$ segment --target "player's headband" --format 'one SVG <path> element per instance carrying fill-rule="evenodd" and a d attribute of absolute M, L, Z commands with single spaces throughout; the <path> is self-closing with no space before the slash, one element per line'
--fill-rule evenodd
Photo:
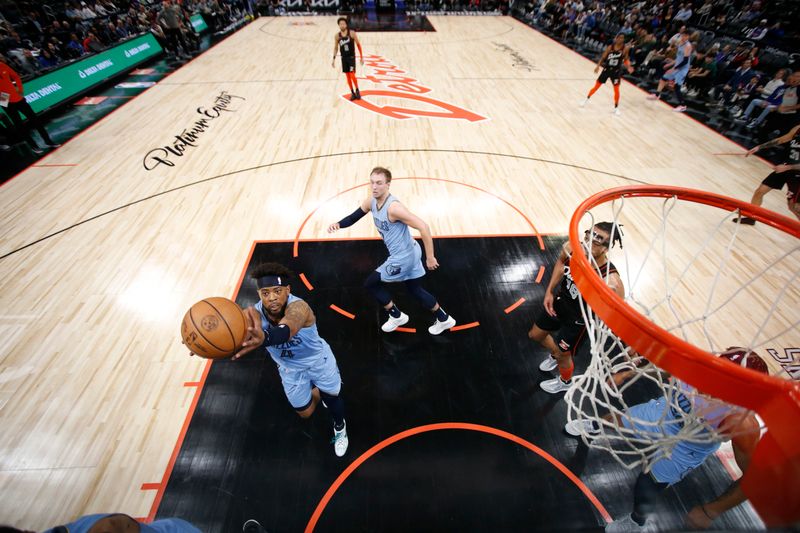
<path fill-rule="evenodd" d="M 259 290 L 265 288 L 269 287 L 282 286 L 289 286 L 289 281 L 287 277 L 271 275 L 267 276 L 261 277 L 256 279 L 256 285 Z"/>

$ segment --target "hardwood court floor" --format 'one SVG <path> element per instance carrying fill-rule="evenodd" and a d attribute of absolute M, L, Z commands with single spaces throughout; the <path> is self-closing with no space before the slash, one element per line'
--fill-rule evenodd
<path fill-rule="evenodd" d="M 423 94 L 487 118 L 477 121 L 423 117 L 395 120 L 342 99 L 347 90 L 340 68 L 330 66 L 334 18 L 261 18 L 214 47 L 0 188 L 0 476 L 0 519 L 38 529 L 84 513 L 116 510 L 136 516 L 152 516 L 176 442 L 206 366 L 202 360 L 187 357 L 178 337 L 179 320 L 190 303 L 210 295 L 231 296 L 254 240 L 305 238 L 324 238 L 326 225 L 352 211 L 365 193 L 369 170 L 376 165 L 390 166 L 395 176 L 432 179 L 396 181 L 391 190 L 440 235 L 563 233 L 576 203 L 597 190 L 641 181 L 695 187 L 746 199 L 770 168 L 758 159 L 716 155 L 741 148 L 665 105 L 646 102 L 644 93 L 626 84 L 622 88 L 622 117 L 611 116 L 611 88 L 603 87 L 585 110 L 576 107 L 595 78 L 590 62 L 507 17 L 431 17 L 436 33 L 369 33 L 361 36 L 366 54 L 380 56 L 432 91 Z M 744 239 L 753 246 L 781 245 L 756 226 Z M 372 225 L 364 222 L 339 236 L 373 237 Z M 372 95 L 366 100 L 406 107 L 410 99 Z M 361 80 L 362 92 L 399 89 Z M 768 195 L 765 206 L 784 212 L 779 195 Z M 153 167 L 153 153 L 170 162 Z"/>

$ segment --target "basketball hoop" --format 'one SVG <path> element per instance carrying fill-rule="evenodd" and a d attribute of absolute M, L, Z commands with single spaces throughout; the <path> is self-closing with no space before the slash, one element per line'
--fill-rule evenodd
<path fill-rule="evenodd" d="M 569 238 L 573 254 L 570 261 L 571 274 L 579 290 L 593 358 L 585 374 L 575 378 L 566 396 L 569 421 L 594 420 L 594 429 L 581 430 L 581 436 L 590 446 L 608 451 L 625 467 L 641 466 L 647 471 L 657 459 L 667 457 L 678 440 L 706 443 L 726 440 L 698 409 L 676 409 L 675 396 L 690 396 L 690 405 L 731 405 L 758 413 L 766 428 L 742 481 L 742 489 L 768 526 L 790 525 L 800 520 L 800 384 L 774 369 L 771 377 L 716 357 L 732 344 L 757 353 L 800 346 L 800 223 L 760 207 L 712 193 L 670 186 L 630 186 L 601 191 L 580 204 L 570 221 Z M 601 221 L 615 221 L 611 236 L 624 223 L 624 249 L 609 251 L 625 285 L 625 299 L 611 291 L 585 248 L 582 231 Z M 632 420 L 627 410 L 629 390 L 637 381 L 644 386 L 658 387 L 665 400 L 664 416 L 655 421 Z M 747 215 L 760 223 L 753 227 L 742 227 L 735 217 Z M 633 378 L 623 384 L 614 381 L 621 371 Z M 663 431 L 670 424 L 674 431 Z"/>

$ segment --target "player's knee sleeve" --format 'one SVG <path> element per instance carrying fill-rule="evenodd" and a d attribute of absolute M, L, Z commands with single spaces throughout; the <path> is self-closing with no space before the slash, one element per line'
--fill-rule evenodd
<path fill-rule="evenodd" d="M 419 279 L 412 279 L 404 282 L 409 293 L 423 305 L 427 309 L 432 310 L 436 304 L 436 300 L 433 295 L 426 291 L 422 286 Z"/>
<path fill-rule="evenodd" d="M 386 306 L 391 302 L 391 296 L 384 287 L 380 277 L 380 273 L 374 270 L 367 278 L 364 283 L 364 287 L 376 298 L 381 305 Z"/>

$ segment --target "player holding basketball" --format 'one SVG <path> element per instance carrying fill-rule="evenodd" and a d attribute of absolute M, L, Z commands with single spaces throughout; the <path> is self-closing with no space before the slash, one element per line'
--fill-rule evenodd
<path fill-rule="evenodd" d="M 388 169 L 381 167 L 375 167 L 370 174 L 371 197 L 365 199 L 355 211 L 338 222 L 331 224 L 328 229 L 330 233 L 349 227 L 370 212 L 377 228 L 389 252 L 389 257 L 367 278 L 364 285 L 389 314 L 389 319 L 381 326 L 384 332 L 391 332 L 408 322 L 409 317 L 396 306 L 383 282 L 404 282 L 407 291 L 435 316 L 434 324 L 427 329 L 431 335 L 438 335 L 456 325 L 455 319 L 446 313 L 433 296 L 422 287 L 420 280 L 426 273 L 421 260 L 422 252 L 420 246 L 411 236 L 409 226 L 420 232 L 426 253 L 426 266 L 430 271 L 440 267 L 434 253 L 433 239 L 428 224 L 412 213 L 393 196 L 389 192 L 392 176 Z"/>
<path fill-rule="evenodd" d="M 335 35 L 332 64 L 335 69 L 335 59 L 338 52 L 341 56 L 342 70 L 345 74 L 348 85 L 351 91 L 351 101 L 361 98 L 356 75 L 356 70 L 355 47 L 358 48 L 361 65 L 364 65 L 363 54 L 361 44 L 356 34 L 349 29 L 347 18 L 341 16 L 337 21 L 339 26 L 339 30 Z"/>
<path fill-rule="evenodd" d="M 259 297 L 257 305 L 244 309 L 248 327 L 243 347 L 232 359 L 237 359 L 263 346 L 278 366 L 279 373 L 287 399 L 301 418 L 310 418 L 320 401 L 329 409 L 334 425 L 334 450 L 338 457 L 344 456 L 348 446 L 348 439 L 344 414 L 344 402 L 340 395 L 342 382 L 336 360 L 327 342 L 321 338 L 318 332 L 314 313 L 305 301 L 291 294 L 290 280 L 294 275 L 288 268 L 276 263 L 264 263 L 255 267 L 250 277 L 255 279 Z"/>
<path fill-rule="evenodd" d="M 709 428 L 731 442 L 735 459 L 741 471 L 746 471 L 760 437 L 760 426 L 755 414 L 742 408 L 697 393 L 696 389 L 677 379 L 677 387 L 670 390 L 674 397 L 669 401 L 665 396 L 632 406 L 625 411 L 625 416 L 609 413 L 603 417 L 607 420 L 613 420 L 617 426 L 640 431 L 644 440 L 654 438 L 654 432 L 676 435 L 681 429 L 686 413 L 695 413 L 703 427 L 703 432 L 709 437 Z M 657 495 L 666 488 L 680 481 L 690 472 L 699 466 L 720 447 L 720 443 L 704 439 L 699 434 L 697 440 L 680 440 L 666 453 L 655 461 L 648 473 L 641 472 L 635 483 L 633 509 L 630 518 L 640 526 L 644 525 L 648 516 L 654 509 Z M 708 528 L 716 517 L 747 500 L 737 479 L 715 500 L 692 508 L 686 518 L 688 525 L 697 528 Z M 737 364 L 768 375 L 768 367 L 764 360 L 754 352 L 739 348 L 730 348 L 719 356 Z M 601 434 L 599 423 L 584 419 L 569 421 L 564 430 L 573 437 L 583 433 L 595 437 Z M 637 371 L 627 370 L 614 375 L 613 379 L 619 386 Z M 618 524 L 624 527 L 627 518 Z M 673 412 L 679 407 L 684 413 Z"/>
<path fill-rule="evenodd" d="M 540 371 L 548 372 L 558 368 L 560 377 L 540 382 L 541 389 L 553 394 L 567 390 L 571 384 L 574 370 L 573 355 L 585 333 L 585 326 L 580 307 L 578 291 L 570 272 L 571 247 L 568 240 L 564 245 L 553 271 L 545 293 L 542 310 L 528 333 L 529 338 L 539 343 L 551 353 L 539 366 Z M 594 225 L 591 231 L 586 231 L 586 246 L 591 246 L 592 261 L 597 271 L 620 297 L 624 297 L 624 287 L 616 268 L 608 259 L 607 254 L 609 247 L 619 243 L 622 247 L 621 230 L 610 222 L 601 222 Z M 560 284 L 558 295 L 554 297 L 553 291 Z M 558 335 L 555 340 L 551 334 L 557 331 Z"/>
<path fill-rule="evenodd" d="M 589 92 L 585 100 L 581 103 L 581 107 L 587 105 L 592 95 L 609 79 L 611 79 L 614 92 L 614 115 L 620 115 L 619 108 L 620 93 L 619 88 L 621 80 L 623 66 L 627 68 L 628 73 L 632 73 L 633 69 L 630 64 L 629 55 L 629 48 L 625 44 L 625 38 L 623 34 L 618 34 L 611 45 L 607 46 L 604 51 L 594 70 L 596 74 L 602 66 L 603 71 L 596 81 L 595 85 Z"/>
<path fill-rule="evenodd" d="M 760 150 L 788 143 L 785 150 L 784 163 L 776 166 L 773 172 L 768 175 L 754 192 L 750 203 L 758 206 L 762 204 L 764 196 L 771 190 L 781 190 L 784 185 L 788 187 L 787 198 L 787 204 L 790 211 L 800 220 L 800 123 L 782 136 L 757 146 L 748 151 L 745 156 L 751 155 Z M 757 222 L 750 217 L 741 217 L 733 220 L 742 224 L 753 225 Z"/>
<path fill-rule="evenodd" d="M 683 28 L 680 33 L 676 56 L 674 61 L 664 74 L 658 85 L 657 91 L 646 98 L 653 100 L 660 99 L 662 91 L 668 82 L 673 88 L 679 103 L 673 110 L 677 112 L 685 112 L 686 108 L 681 90 L 686 77 L 690 68 L 693 51 L 692 45 L 689 41 L 689 34 L 687 29 Z"/>

